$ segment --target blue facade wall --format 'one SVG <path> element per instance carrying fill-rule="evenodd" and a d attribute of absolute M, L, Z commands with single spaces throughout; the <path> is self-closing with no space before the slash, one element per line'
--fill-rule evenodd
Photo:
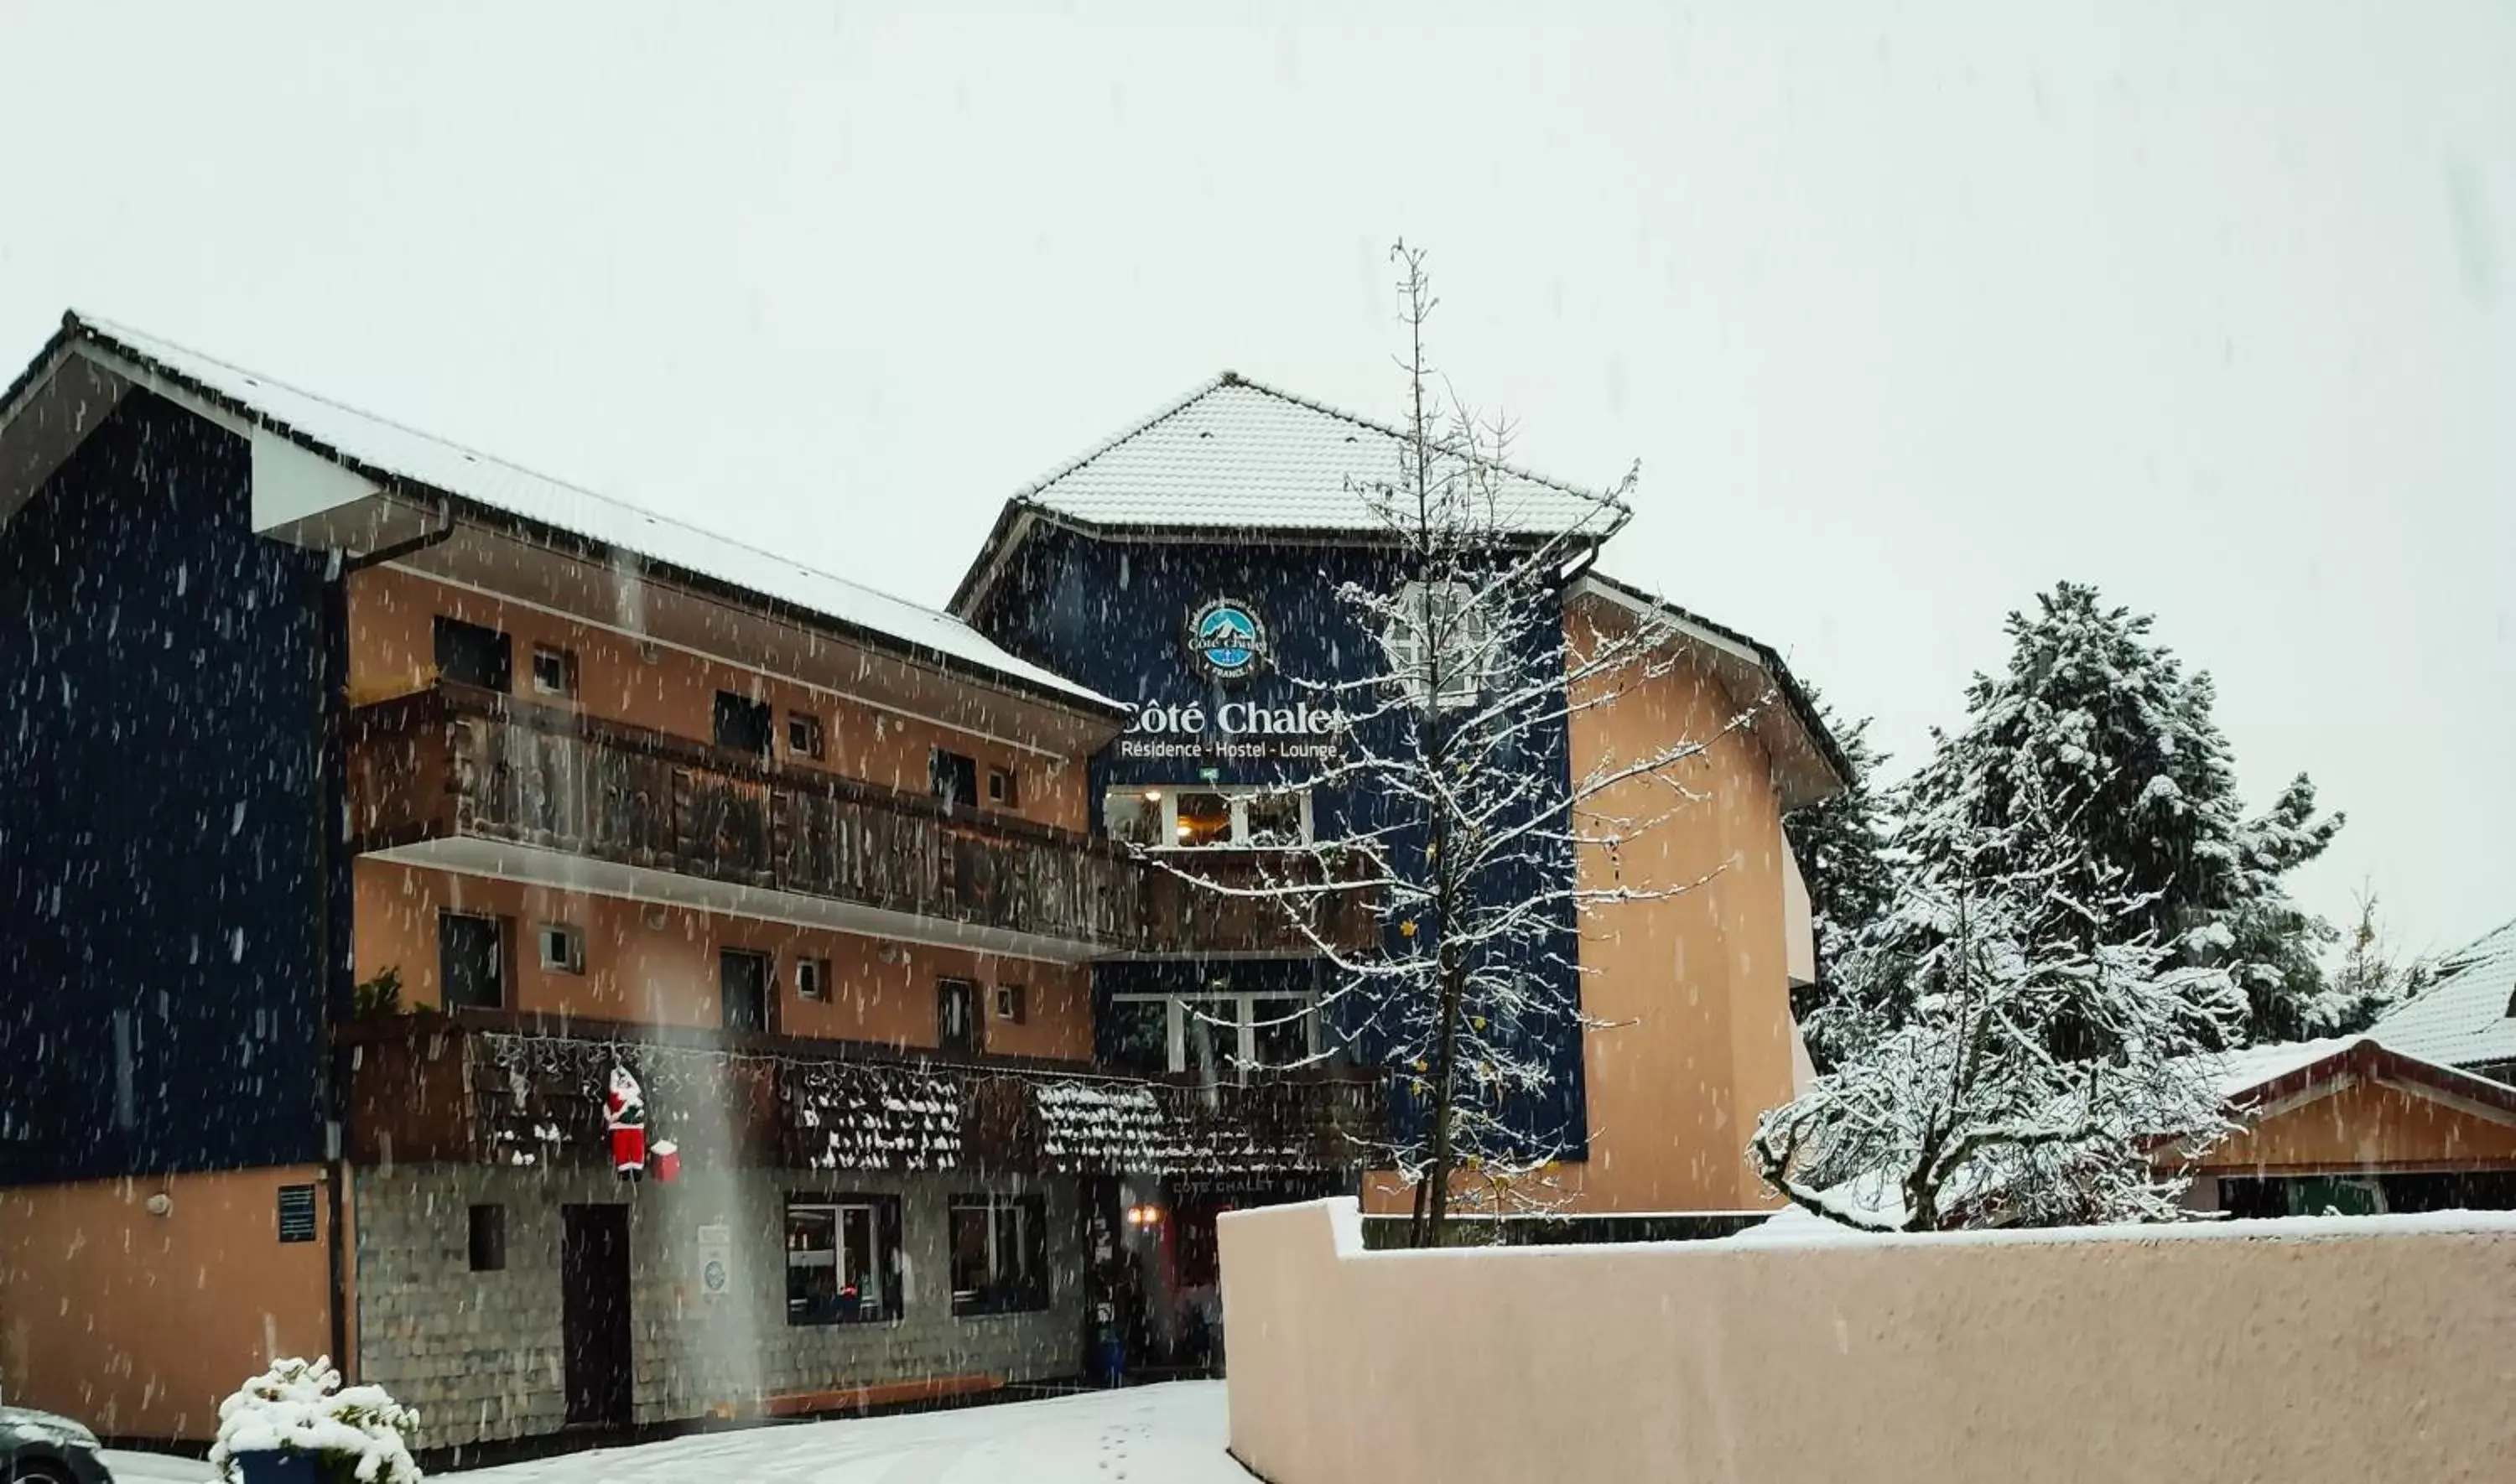
<path fill-rule="evenodd" d="M 0 533 L 0 1183 L 312 1161 L 318 1156 L 326 801 L 338 784 L 322 768 L 328 679 L 338 661 L 323 627 L 323 558 L 252 534 L 246 442 L 148 394 L 134 392 Z"/>
<path fill-rule="evenodd" d="M 1335 705 L 1296 681 L 1363 679 L 1386 667 L 1379 640 L 1338 590 L 1347 583 L 1388 592 L 1399 580 L 1388 553 L 1362 547 L 1287 546 L 1224 535 L 1209 543 L 1102 540 L 1060 527 L 1033 530 L 974 618 L 976 626 L 1016 653 L 1121 701 L 1168 708 L 1200 707 L 1210 726 L 1228 702 L 1282 709 L 1303 702 Z M 1531 1145 L 1577 1159 L 1587 1151 L 1581 1035 L 1576 1024 L 1558 1021 L 1531 1028 L 1553 1073 L 1553 1095 L 1509 1112 Z M 1094 760 L 1090 773 L 1097 829 L 1099 802 L 1106 790 L 1198 782 L 1258 783 L 1301 778 L 1316 763 L 1231 759 L 1195 763 L 1125 757 L 1122 738 Z M 1227 597 L 1250 607 L 1265 625 L 1275 661 L 1242 680 L 1218 680 L 1193 660 L 1186 640 L 1191 619 L 1203 605 Z M 1159 992 L 1198 980 L 1272 979 L 1282 970 L 1259 966 L 1111 964 L 1096 968 L 1096 1022 L 1113 992 Z M 1389 800 L 1349 795 L 1313 799 L 1315 833 L 1322 839 L 1381 825 Z M 1544 773 L 1570 792 L 1569 740 L 1561 722 L 1532 732 L 1514 765 Z M 1569 903 L 1555 947 L 1526 971 L 1553 980 L 1567 1003 L 1577 1003 L 1577 943 Z M 1363 1006 L 1349 1002 L 1340 1031 L 1364 1060 L 1378 1059 Z M 1489 882 L 1495 892 L 1534 893 L 1545 886 L 1532 871 L 1529 880 Z M 1569 852 L 1556 869 L 1571 872 Z"/>

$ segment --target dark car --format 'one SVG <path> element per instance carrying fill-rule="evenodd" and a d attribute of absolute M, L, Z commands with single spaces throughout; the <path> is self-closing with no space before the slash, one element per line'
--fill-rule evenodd
<path fill-rule="evenodd" d="M 91 1430 L 77 1422 L 48 1413 L 14 1407 L 0 1407 L 0 1480 L 13 1484 L 111 1484 L 112 1475 L 101 1457 L 99 1440 Z"/>

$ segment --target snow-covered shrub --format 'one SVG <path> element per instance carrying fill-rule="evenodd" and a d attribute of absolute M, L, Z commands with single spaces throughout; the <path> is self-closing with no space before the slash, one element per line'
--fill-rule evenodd
<path fill-rule="evenodd" d="M 314 1360 L 281 1359 L 221 1403 L 219 1434 L 208 1458 L 222 1479 L 233 1484 L 243 1477 L 236 1460 L 239 1454 L 273 1451 L 314 1455 L 325 1484 L 419 1484 L 423 1477 L 404 1441 L 403 1432 L 416 1427 L 417 1416 L 376 1385 L 342 1386 L 339 1373 L 325 1357 Z"/>

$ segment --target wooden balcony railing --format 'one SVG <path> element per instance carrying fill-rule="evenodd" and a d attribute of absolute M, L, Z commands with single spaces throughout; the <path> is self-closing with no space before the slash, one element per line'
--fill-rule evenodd
<path fill-rule="evenodd" d="M 525 845 L 620 865 L 815 897 L 917 919 L 965 925 L 1065 944 L 1075 956 L 1295 953 L 1309 945 L 1275 901 L 1213 891 L 1090 837 L 726 750 L 490 691 L 443 684 L 356 710 L 349 730 L 349 787 L 358 849 L 379 849 L 432 840 L 469 838 Z M 1339 944 L 1367 944 L 1374 929 L 1363 898 L 1347 891 L 1311 899 L 1324 934 Z M 1237 868 L 1254 883 L 1257 862 L 1217 857 L 1201 875 L 1226 881 Z"/>
<path fill-rule="evenodd" d="M 510 1010 L 383 1016 L 344 1028 L 351 1060 L 352 1158 L 360 1163 L 450 1161 L 526 1166 L 603 1166 L 608 1160 L 601 1100 L 612 1065 L 629 1067 L 645 1089 L 650 1141 L 674 1140 L 694 1168 L 744 1166 L 834 1171 L 973 1171 L 1016 1174 L 1239 1175 L 1342 1172 L 1362 1167 L 1386 1128 L 1380 1081 L 1367 1075 L 1307 1075 L 1241 1086 L 1111 1076 L 1069 1064 L 997 1058 L 949 1062 L 885 1046 L 578 1021 L 563 1025 Z"/>

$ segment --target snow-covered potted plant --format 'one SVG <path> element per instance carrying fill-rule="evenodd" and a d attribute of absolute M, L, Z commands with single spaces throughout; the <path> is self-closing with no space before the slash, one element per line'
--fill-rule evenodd
<path fill-rule="evenodd" d="M 221 1424 L 208 1460 L 227 1484 L 419 1484 L 424 1476 L 410 1455 L 402 1434 L 416 1425 L 416 1416 L 376 1385 L 342 1386 L 340 1376 L 326 1357 L 314 1360 L 281 1359 L 225 1400 L 220 1407 Z"/>

